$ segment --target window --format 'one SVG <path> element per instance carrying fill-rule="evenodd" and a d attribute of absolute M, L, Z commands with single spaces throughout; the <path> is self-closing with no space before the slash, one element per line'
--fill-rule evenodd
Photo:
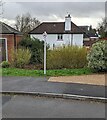
<path fill-rule="evenodd" d="M 63 35 L 62 34 L 58 34 L 57 39 L 58 41 L 62 41 L 63 39 Z"/>
<path fill-rule="evenodd" d="M 0 38 L 0 50 L 1 48 L 0 55 L 0 62 L 3 61 L 8 61 L 8 57 L 7 44 L 7 39 L 5 38 Z"/>

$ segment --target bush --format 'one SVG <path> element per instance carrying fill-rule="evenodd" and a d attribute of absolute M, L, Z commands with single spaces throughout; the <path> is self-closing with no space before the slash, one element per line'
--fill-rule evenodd
<path fill-rule="evenodd" d="M 12 53 L 11 58 L 12 56 L 11 65 L 13 67 L 20 68 L 24 68 L 25 65 L 29 64 L 30 59 L 31 57 L 31 53 L 29 49 L 17 49 L 14 51 L 13 49 Z"/>
<path fill-rule="evenodd" d="M 32 38 L 25 38 L 27 39 L 23 39 L 19 44 L 19 47 L 22 47 L 29 48 L 30 52 L 31 50 L 31 55 L 30 64 L 42 64 L 43 62 L 43 56 L 44 46 L 44 42 L 39 40 L 40 39 L 34 38 L 30 39 Z"/>
<path fill-rule="evenodd" d="M 47 68 L 50 69 L 59 69 L 66 68 L 70 69 L 75 68 L 82 68 L 86 66 L 87 66 L 87 62 L 86 55 L 87 57 L 87 52 L 86 48 L 85 48 L 74 46 L 70 47 L 72 46 L 67 46 L 69 47 L 58 48 L 53 50 L 49 50 L 47 54 Z"/>
<path fill-rule="evenodd" d="M 94 70 L 94 71 L 101 72 L 107 71 L 107 41 L 106 40 L 102 40 L 102 41 L 97 42 L 94 44 L 93 45 L 88 55 L 87 56 L 88 63 L 88 67 Z"/>
<path fill-rule="evenodd" d="M 10 63 L 7 61 L 3 61 L 0 65 L 2 68 L 9 68 L 10 67 Z"/>

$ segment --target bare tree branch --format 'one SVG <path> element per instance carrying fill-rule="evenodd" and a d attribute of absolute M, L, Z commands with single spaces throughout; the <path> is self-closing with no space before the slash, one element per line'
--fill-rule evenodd
<path fill-rule="evenodd" d="M 99 33 L 100 34 L 102 38 L 107 37 L 107 17 L 106 17 L 104 18 L 103 18 L 101 23 L 99 23 L 98 27 L 99 25 L 98 29 Z"/>
<path fill-rule="evenodd" d="M 38 19 L 34 18 L 33 19 L 29 13 L 25 13 L 27 14 L 23 14 L 21 17 L 21 15 L 17 15 L 16 17 L 16 21 L 15 28 L 21 32 L 26 36 L 31 30 L 37 27 L 40 23 L 40 21 Z"/>

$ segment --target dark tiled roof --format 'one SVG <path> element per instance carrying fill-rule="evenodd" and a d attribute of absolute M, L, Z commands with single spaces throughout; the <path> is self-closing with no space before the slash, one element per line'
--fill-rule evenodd
<path fill-rule="evenodd" d="M 84 38 L 91 37 L 98 37 L 98 34 L 96 34 L 92 32 L 91 33 L 88 29 L 89 26 L 78 26 L 85 32 L 84 37 Z"/>
<path fill-rule="evenodd" d="M 88 32 L 88 27 L 90 26 L 79 26 L 79 28 L 81 28 L 84 32 Z"/>
<path fill-rule="evenodd" d="M 88 32 L 84 34 L 84 38 L 88 38 L 95 37 L 99 37 L 98 34 L 90 33 L 92 32 Z"/>
<path fill-rule="evenodd" d="M 43 34 L 44 30 L 45 31 L 49 34 L 59 34 L 57 33 L 61 34 L 62 32 L 62 34 L 69 33 L 79 34 L 84 33 L 82 29 L 77 26 L 72 22 L 71 23 L 71 31 L 65 31 L 65 22 L 44 22 L 30 32 L 29 34 Z"/>
<path fill-rule="evenodd" d="M 20 34 L 21 36 L 22 33 L 16 30 L 10 26 L 2 22 L 0 22 L 0 33 L 3 34 Z"/>
<path fill-rule="evenodd" d="M 90 32 L 88 33 L 87 33 L 89 37 L 98 37 L 98 34 L 95 34 Z"/>

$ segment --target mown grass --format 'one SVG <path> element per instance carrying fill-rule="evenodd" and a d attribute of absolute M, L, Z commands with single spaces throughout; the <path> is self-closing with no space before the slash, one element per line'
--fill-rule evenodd
<path fill-rule="evenodd" d="M 80 75 L 85 75 L 92 74 L 92 71 L 91 70 L 87 68 L 77 69 L 69 69 L 55 70 L 47 70 L 47 74 L 45 75 L 43 74 L 43 70 L 28 70 L 24 69 L 12 68 L 3 68 L 2 71 L 2 76 L 34 76 L 32 77 L 41 76 L 65 76 Z"/>

